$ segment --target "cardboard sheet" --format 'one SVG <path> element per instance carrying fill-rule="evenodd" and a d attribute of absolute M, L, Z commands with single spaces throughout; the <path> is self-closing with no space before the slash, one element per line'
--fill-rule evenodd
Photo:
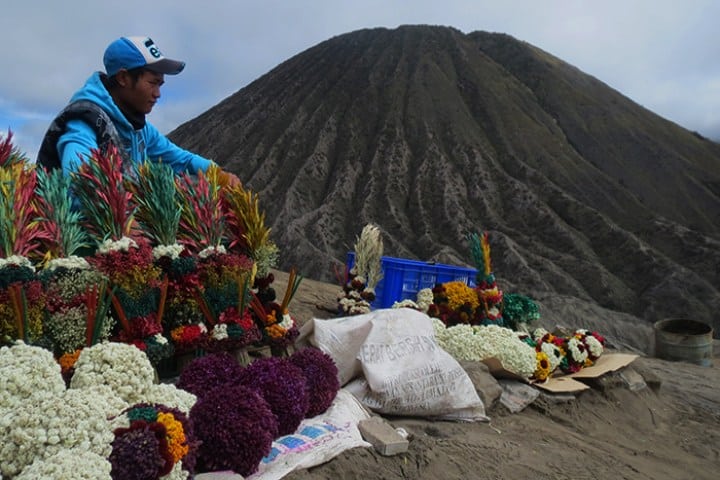
<path fill-rule="evenodd" d="M 573 393 L 583 391 L 590 387 L 575 379 L 580 379 L 597 378 L 609 372 L 615 371 L 628 365 L 639 356 L 635 354 L 613 353 L 606 353 L 601 356 L 593 366 L 584 368 L 578 372 L 571 374 L 551 377 L 548 381 L 540 383 L 540 382 L 533 383 L 533 385 L 553 393 Z"/>

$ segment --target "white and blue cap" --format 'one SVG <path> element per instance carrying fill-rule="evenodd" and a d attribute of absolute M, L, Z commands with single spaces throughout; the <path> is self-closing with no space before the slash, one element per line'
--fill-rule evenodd
<path fill-rule="evenodd" d="M 130 70 L 134 68 L 143 67 L 158 73 L 172 75 L 180 73 L 186 67 L 184 62 L 170 59 L 163 56 L 160 50 L 150 37 L 132 36 L 130 37 L 122 37 L 112 42 L 105 51 L 103 60 L 107 76 L 112 76 L 122 69 Z"/>

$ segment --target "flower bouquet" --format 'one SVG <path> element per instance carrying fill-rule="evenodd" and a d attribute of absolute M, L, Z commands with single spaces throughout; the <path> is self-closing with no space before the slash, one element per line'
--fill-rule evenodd
<path fill-rule="evenodd" d="M 558 370 L 564 373 L 575 373 L 585 367 L 593 365 L 602 354 L 604 349 L 605 339 L 600 334 L 582 329 L 577 330 L 570 336 L 562 336 L 553 334 L 542 328 L 536 328 L 531 335 L 525 334 L 519 334 L 521 339 L 537 351 L 537 369 L 532 379 L 543 381 L 552 376 Z"/>
<path fill-rule="evenodd" d="M 197 283 L 191 292 L 207 326 L 207 333 L 203 339 L 202 348 L 207 351 L 238 350 L 260 339 L 260 334 L 248 309 L 249 293 L 255 268 L 252 260 L 244 254 L 228 251 L 223 244 L 225 237 L 225 224 L 223 213 L 226 209 L 216 168 L 212 167 L 206 174 L 199 172 L 196 179 L 184 174 L 178 181 L 178 187 L 181 197 L 181 212 L 178 235 L 179 242 L 196 255 Z"/>
<path fill-rule="evenodd" d="M 112 420 L 114 437 L 109 458 L 112 467 L 111 476 L 116 480 L 135 478 L 157 479 L 165 478 L 175 471 L 171 478 L 186 478 L 194 473 L 197 450 L 199 443 L 194 439 L 191 422 L 186 414 L 177 409 L 160 404 L 138 403 L 127 409 L 120 415 Z"/>
<path fill-rule="evenodd" d="M 288 348 L 292 346 L 299 335 L 299 330 L 295 321 L 289 313 L 288 307 L 302 280 L 293 267 L 289 272 L 288 285 L 281 304 L 276 303 L 275 292 L 268 284 L 273 281 L 274 277 L 271 273 L 261 282 L 256 281 L 257 293 L 252 294 L 251 307 L 256 322 L 262 334 L 262 344 L 270 347 L 273 355 L 282 356 L 289 354 Z"/>
<path fill-rule="evenodd" d="M 134 215 L 138 207 L 133 201 L 133 194 L 125 186 L 122 161 L 115 147 L 111 146 L 105 155 L 94 149 L 89 160 L 81 166 L 74 179 L 75 190 L 85 221 L 84 226 L 97 245 L 97 251 L 87 259 L 95 268 L 108 277 L 111 288 L 115 290 L 111 297 L 113 313 L 119 326 L 117 338 L 121 341 L 134 344 L 144 351 L 154 365 L 173 354 L 173 345 L 163 336 L 162 319 L 168 284 L 167 278 L 161 278 L 161 271 L 154 263 L 150 243 L 139 235 Z"/>
<path fill-rule="evenodd" d="M 261 334 L 253 318 L 249 305 L 251 294 L 250 289 L 253 265 L 252 261 L 245 256 L 225 252 L 224 247 L 212 248 L 201 251 L 198 262 L 198 269 L 201 287 L 196 290 L 196 299 L 204 315 L 209 328 L 206 340 L 203 345 L 203 350 L 210 351 L 226 350 L 233 351 L 241 349 L 261 339 Z"/>
<path fill-rule="evenodd" d="M 43 334 L 43 324 L 45 296 L 31 259 L 39 256 L 39 249 L 45 236 L 38 223 L 39 212 L 34 193 L 37 185 L 37 174 L 34 166 L 26 163 L 11 144 L 12 135 L 8 134 L 7 138 L 0 142 L 0 345 L 11 343 L 14 339 L 21 339 L 27 342 L 39 342 Z"/>
<path fill-rule="evenodd" d="M 354 246 L 355 256 L 355 262 L 352 268 L 346 272 L 342 281 L 342 291 L 338 298 L 338 312 L 342 315 L 357 315 L 370 312 L 372 303 L 376 298 L 375 288 L 382 278 L 381 262 L 383 251 L 383 245 L 379 227 L 368 223 L 363 229 Z"/>
<path fill-rule="evenodd" d="M 207 329 L 203 322 L 203 315 L 195 298 L 195 290 L 200 286 L 196 264 L 196 258 L 185 245 L 178 243 L 178 235 L 182 213 L 183 198 L 171 167 L 162 163 L 144 162 L 137 170 L 128 183 L 128 188 L 132 193 L 137 206 L 135 217 L 146 239 L 153 245 L 152 254 L 155 266 L 159 268 L 161 278 L 166 279 L 167 285 L 164 302 L 164 314 L 161 319 L 165 335 L 169 337 L 174 347 L 175 356 L 193 355 L 205 340 Z"/>
<path fill-rule="evenodd" d="M 477 284 L 476 288 L 480 303 L 480 310 L 477 315 L 480 320 L 478 323 L 484 325 L 494 325 L 505 326 L 502 314 L 503 296 L 503 292 L 498 288 L 495 277 L 492 271 L 490 253 L 489 236 L 487 232 L 484 232 L 481 237 L 474 233 L 469 234 L 468 238 L 471 245 L 471 253 L 478 272 L 477 275 Z"/>

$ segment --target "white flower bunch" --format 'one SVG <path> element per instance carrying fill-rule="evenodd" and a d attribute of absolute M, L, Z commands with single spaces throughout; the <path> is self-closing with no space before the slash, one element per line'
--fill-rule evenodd
<path fill-rule="evenodd" d="M 204 259 L 213 255 L 219 255 L 227 253 L 225 248 L 222 244 L 218 246 L 211 246 L 207 247 L 199 252 L 198 255 L 199 257 Z"/>
<path fill-rule="evenodd" d="M 281 321 L 278 325 L 282 328 L 286 330 L 287 330 L 291 329 L 294 325 L 294 321 L 292 318 L 289 313 L 285 313 L 282 315 L 282 319 Z"/>
<path fill-rule="evenodd" d="M 144 402 L 151 403 L 161 404 L 169 407 L 176 408 L 186 414 L 189 414 L 191 408 L 195 405 L 197 398 L 194 394 L 178 388 L 174 384 L 166 383 L 162 383 L 152 386 L 145 394 Z"/>
<path fill-rule="evenodd" d="M 17 476 L 14 480 L 35 480 L 39 479 L 58 480 L 71 478 L 75 480 L 111 480 L 111 464 L 107 459 L 93 452 L 76 448 L 64 449 L 46 458 L 38 459 L 28 466 Z"/>
<path fill-rule="evenodd" d="M 47 316 L 45 324 L 46 331 L 60 351 L 64 353 L 69 353 L 85 345 L 86 341 L 86 336 L 87 312 L 84 306 L 76 305 L 56 314 L 52 314 Z M 106 338 L 110 333 L 114 322 L 109 318 L 103 323 L 103 327 L 99 338 Z"/>
<path fill-rule="evenodd" d="M 532 333 L 532 337 L 535 342 L 539 342 L 545 335 L 549 333 L 547 330 L 541 327 L 537 327 Z"/>
<path fill-rule="evenodd" d="M 567 347 L 568 349 L 567 354 L 570 355 L 571 359 L 577 363 L 584 364 L 586 359 L 588 358 L 588 354 L 587 350 L 583 345 L 581 349 L 582 342 L 578 338 L 574 337 L 567 342 Z"/>
<path fill-rule="evenodd" d="M 65 268 L 69 270 L 77 269 L 80 270 L 90 269 L 90 265 L 84 257 L 80 257 L 74 255 L 67 257 L 55 258 L 49 261 L 46 265 L 45 269 L 50 271 L 54 271 L 58 268 Z"/>
<path fill-rule="evenodd" d="M 35 267 L 29 259 L 23 256 L 17 255 L 12 255 L 6 258 L 0 258 L 0 269 L 1 269 L 8 265 L 14 265 L 20 267 L 25 267 L 29 268 L 33 271 L 35 271 Z"/>
<path fill-rule="evenodd" d="M 439 345 L 456 359 L 481 361 L 488 358 L 495 357 L 500 361 L 505 369 L 525 378 L 530 378 L 536 370 L 536 351 L 526 343 L 520 340 L 513 330 L 495 325 L 483 326 L 473 326 L 462 324 L 446 328 L 439 320 L 434 319 L 433 325 Z M 440 328 L 445 328 L 444 333 Z"/>
<path fill-rule="evenodd" d="M 172 245 L 158 245 L 154 247 L 152 251 L 153 257 L 156 260 L 166 256 L 174 260 L 178 258 L 184 249 L 184 246 L 176 243 Z"/>
<path fill-rule="evenodd" d="M 559 347 L 551 343 L 546 342 L 542 342 L 540 345 L 541 351 L 545 353 L 549 359 L 550 367 L 550 372 L 554 372 L 561 362 L 563 357 L 562 352 Z"/>
<path fill-rule="evenodd" d="M 604 347 L 600 341 L 592 334 L 588 334 L 584 337 L 584 341 L 589 351 L 589 354 L 594 358 L 599 358 L 604 351 Z"/>
<path fill-rule="evenodd" d="M 164 476 L 160 477 L 160 480 L 187 480 L 189 477 L 189 472 L 182 469 L 182 462 L 175 463 L 171 472 Z"/>
<path fill-rule="evenodd" d="M 117 251 L 128 252 L 130 248 L 138 248 L 137 243 L 132 239 L 128 237 L 123 237 L 119 240 L 106 239 L 98 248 L 98 253 L 102 254 L 106 254 L 112 251 Z"/>
<path fill-rule="evenodd" d="M 146 393 L 154 383 L 155 372 L 146 354 L 133 345 L 115 342 L 102 342 L 91 347 L 83 349 L 77 361 L 71 383 L 71 388 L 84 388 L 102 384 L 108 385 L 116 395 L 131 404 L 141 402 Z"/>
<path fill-rule="evenodd" d="M 416 304 L 413 300 L 407 299 L 403 299 L 405 300 L 394 302 L 391 308 L 395 309 L 400 308 L 408 308 L 416 310 L 420 309 L 417 303 Z"/>
<path fill-rule="evenodd" d="M 371 306 L 367 301 L 360 299 L 356 299 L 343 297 L 339 299 L 339 306 L 343 312 L 349 315 L 355 315 L 367 313 L 371 312 Z"/>
<path fill-rule="evenodd" d="M 10 410 L 23 403 L 38 390 L 50 394 L 61 394 L 65 389 L 65 384 L 61 374 L 60 366 L 55 360 L 51 352 L 39 347 L 27 345 L 21 341 L 17 341 L 13 346 L 0 348 L 0 378 L 2 382 L 0 389 L 0 411 L 6 409 Z"/>
<path fill-rule="evenodd" d="M 41 390 L 37 392 L 26 401 L 18 405 L 0 418 L 0 471 L 3 475 L 14 476 L 37 460 L 45 459 L 65 449 L 76 448 L 94 453 L 107 459 L 111 452 L 111 444 L 114 436 L 107 417 L 120 413 L 115 410 L 117 402 L 112 400 L 112 391 L 99 389 L 67 390 L 60 394 L 49 393 Z"/>
<path fill-rule="evenodd" d="M 429 307 L 434 301 L 434 296 L 431 288 L 424 288 L 417 292 L 417 300 L 416 302 L 418 306 L 420 311 L 427 313 Z"/>
<path fill-rule="evenodd" d="M 220 340 L 227 339 L 229 336 L 227 332 L 227 324 L 216 324 L 212 329 L 210 337 L 215 340 Z"/>

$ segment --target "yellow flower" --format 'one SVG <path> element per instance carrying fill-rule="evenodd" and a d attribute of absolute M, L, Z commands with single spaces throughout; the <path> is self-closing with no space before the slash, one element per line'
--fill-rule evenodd
<path fill-rule="evenodd" d="M 448 301 L 448 307 L 455 310 L 468 303 L 473 310 L 478 307 L 479 303 L 478 297 L 476 291 L 461 281 L 454 281 L 443 284 Z"/>
<path fill-rule="evenodd" d="M 277 339 L 280 339 L 284 337 L 286 333 L 286 330 L 276 323 L 265 328 L 268 334 L 271 338 Z"/>
<path fill-rule="evenodd" d="M 168 450 L 173 459 L 173 463 L 177 463 L 181 459 L 188 453 L 189 447 L 186 442 L 186 437 L 183 428 L 182 423 L 175 419 L 173 415 L 169 413 L 161 413 L 158 413 L 157 421 L 165 426 L 168 445 Z"/>
<path fill-rule="evenodd" d="M 550 362 L 548 357 L 545 352 L 540 351 L 536 353 L 537 365 L 536 369 L 533 376 L 538 380 L 543 381 L 549 377 L 550 373 Z"/>

